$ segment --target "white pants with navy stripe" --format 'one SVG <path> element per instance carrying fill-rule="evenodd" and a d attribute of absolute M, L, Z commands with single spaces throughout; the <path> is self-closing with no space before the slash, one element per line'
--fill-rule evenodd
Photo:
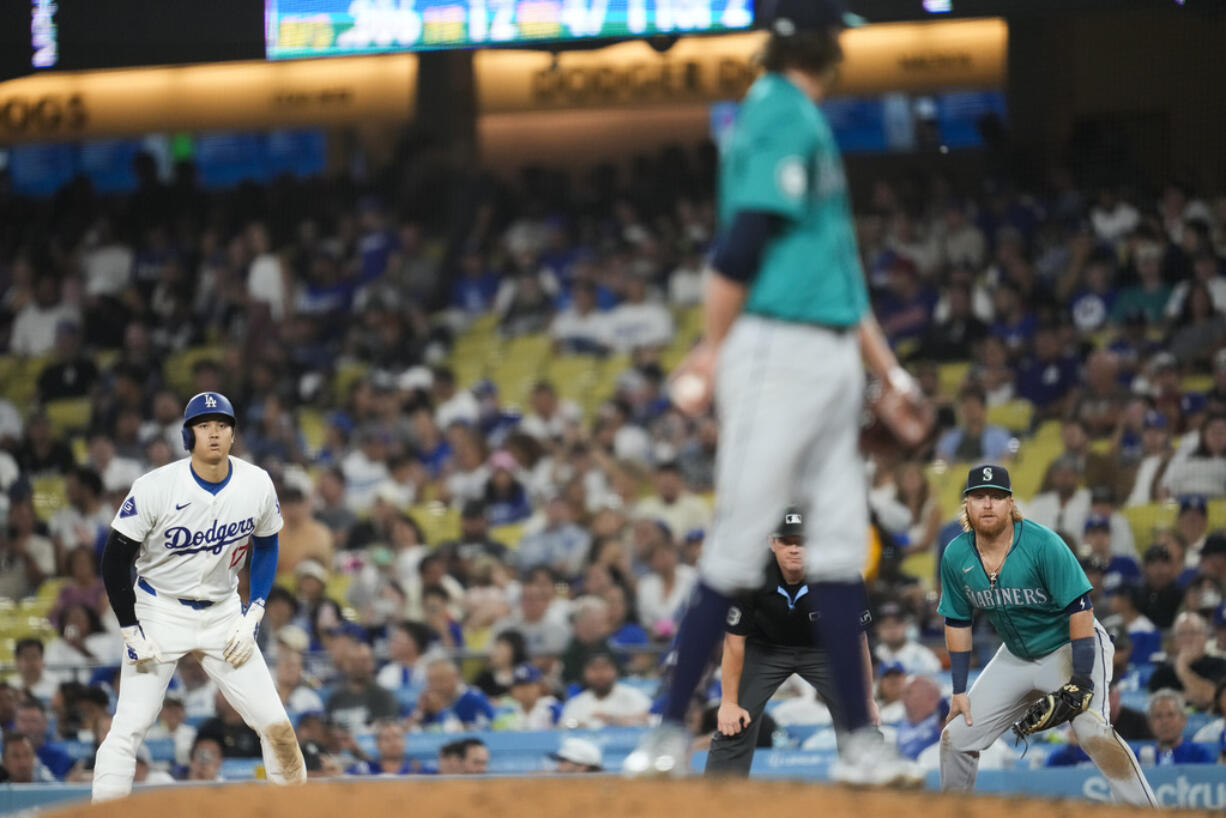
<path fill-rule="evenodd" d="M 858 442 L 865 375 L 856 331 L 841 333 L 810 325 L 785 323 L 744 314 L 737 320 L 721 350 L 716 383 L 717 406 L 721 423 L 717 463 L 715 520 L 699 565 L 702 578 L 715 590 L 727 594 L 757 587 L 762 582 L 769 535 L 790 503 L 806 510 L 807 566 L 811 580 L 852 581 L 860 577 L 866 563 L 868 515 L 865 469 Z"/>
<path fill-rule="evenodd" d="M 987 749 L 1022 716 L 1035 699 L 1064 685 L 1072 674 L 1072 647 L 1068 644 L 1037 660 L 1026 660 L 1016 657 L 1003 644 L 968 692 L 973 726 L 969 726 L 960 714 L 943 731 L 940 746 L 941 789 L 952 791 L 970 791 L 974 785 L 980 751 Z M 1072 721 L 1072 729 L 1079 743 L 1107 780 L 1116 801 L 1139 806 L 1157 807 L 1157 801 L 1131 749 L 1110 725 L 1108 697 L 1114 647 L 1103 627 L 1095 619 L 1094 628 L 1097 649 L 1092 676 L 1094 692 L 1090 707 Z"/>
<path fill-rule="evenodd" d="M 92 788 L 94 802 L 128 795 L 132 788 L 136 751 L 160 712 L 167 687 L 180 657 L 192 651 L 199 655 L 203 669 L 246 722 L 260 736 L 266 772 L 270 781 L 282 784 L 305 780 L 305 768 L 297 740 L 261 652 L 257 648 L 243 665 L 235 669 L 221 656 L 230 631 L 242 613 L 239 595 L 201 610 L 194 610 L 171 597 L 151 595 L 139 586 L 136 590 L 136 614 L 146 636 L 152 640 L 165 660 L 142 672 L 126 660 L 122 664 L 119 697 L 111 729 L 97 752 Z"/>

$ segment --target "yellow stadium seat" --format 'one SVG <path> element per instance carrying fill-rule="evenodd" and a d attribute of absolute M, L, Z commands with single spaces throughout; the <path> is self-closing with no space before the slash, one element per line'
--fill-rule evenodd
<path fill-rule="evenodd" d="M 1155 529 L 1172 525 L 1178 510 L 1178 505 L 1174 502 L 1163 502 L 1127 507 L 1122 509 L 1122 513 L 1129 523 L 1138 551 L 1142 551 L 1152 543 Z"/>
<path fill-rule="evenodd" d="M 459 513 L 457 509 L 440 502 L 433 502 L 414 506 L 409 509 L 409 514 L 421 527 L 429 545 L 436 546 L 444 541 L 457 538 L 459 534 Z"/>
<path fill-rule="evenodd" d="M 600 362 L 591 356 L 568 355 L 553 357 L 547 361 L 544 375 L 554 386 L 558 394 L 564 398 L 580 403 L 598 381 L 600 372 Z"/>
<path fill-rule="evenodd" d="M 935 583 L 936 565 L 936 556 L 934 550 L 931 549 L 912 554 L 903 559 L 900 565 L 900 569 L 902 573 L 916 578 L 924 588 L 933 588 Z"/>
<path fill-rule="evenodd" d="M 1039 491 L 1048 466 L 1064 449 L 1058 437 L 1054 439 L 1045 439 L 1033 438 L 1023 442 L 1010 468 L 1011 480 L 1015 496 L 1024 502 L 1031 499 Z"/>
<path fill-rule="evenodd" d="M 326 428 L 322 412 L 314 408 L 305 407 L 297 411 L 297 424 L 308 451 L 312 455 L 318 452 L 324 444 Z"/>
<path fill-rule="evenodd" d="M 954 397 L 968 376 L 971 365 L 969 361 L 940 364 L 938 371 L 938 379 L 940 394 L 946 397 Z"/>
<path fill-rule="evenodd" d="M 32 482 L 33 494 L 32 499 L 35 512 L 39 519 L 46 521 L 57 511 L 67 506 L 63 477 L 55 476 L 48 477 L 35 477 Z"/>
<path fill-rule="evenodd" d="M 78 464 L 83 465 L 87 465 L 88 461 L 88 443 L 82 435 L 78 435 L 71 438 L 70 445 L 74 461 Z"/>
<path fill-rule="evenodd" d="M 988 422 L 1017 433 L 1024 433 L 1029 431 L 1033 416 L 1034 409 L 1032 404 L 1024 398 L 1018 398 L 999 405 L 988 407 L 986 411 L 986 417 Z"/>
<path fill-rule="evenodd" d="M 490 537 L 494 540 L 502 543 L 509 548 L 513 549 L 517 548 L 523 536 L 523 531 L 524 527 L 523 523 L 511 523 L 499 526 L 495 526 L 490 529 Z"/>
<path fill-rule="evenodd" d="M 45 406 L 45 411 L 55 433 L 60 436 L 84 430 L 88 427 L 91 418 L 92 406 L 89 397 L 81 398 L 67 398 L 48 402 Z"/>
<path fill-rule="evenodd" d="M 691 345 L 703 334 L 704 314 L 701 305 L 680 309 L 676 316 L 676 326 L 675 341 L 680 343 L 687 347 Z"/>
<path fill-rule="evenodd" d="M 1208 375 L 1190 375 L 1182 378 L 1180 386 L 1183 392 L 1204 393 L 1211 391 L 1214 387 L 1214 381 L 1212 376 Z"/>
<path fill-rule="evenodd" d="M 513 338 L 506 344 L 506 358 L 508 363 L 527 365 L 538 367 L 543 365 L 551 350 L 551 342 L 549 336 L 544 333 L 536 333 L 537 334 L 524 335 Z"/>
<path fill-rule="evenodd" d="M 343 405 L 348 401 L 349 394 L 353 387 L 367 375 L 369 368 L 366 363 L 353 360 L 339 362 L 333 378 L 332 387 L 333 394 L 337 401 Z"/>
<path fill-rule="evenodd" d="M 937 462 L 929 465 L 926 469 L 926 476 L 928 480 L 931 495 L 936 499 L 943 519 L 950 519 L 959 512 L 962 500 L 961 494 L 966 474 L 972 464 L 966 463 L 958 463 L 948 464 Z"/>
<path fill-rule="evenodd" d="M 167 384 L 181 395 L 191 395 L 193 382 L 193 368 L 200 360 L 214 360 L 218 362 L 223 361 L 225 352 L 224 347 L 218 346 L 197 346 L 177 352 L 168 357 L 163 366 L 163 373 Z"/>

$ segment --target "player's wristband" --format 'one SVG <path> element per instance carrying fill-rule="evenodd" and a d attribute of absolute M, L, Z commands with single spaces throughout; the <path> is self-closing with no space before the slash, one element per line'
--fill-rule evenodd
<path fill-rule="evenodd" d="M 952 692 L 956 695 L 966 692 L 969 673 L 971 651 L 950 651 L 952 686 Z"/>
<path fill-rule="evenodd" d="M 1093 637 L 1084 637 L 1072 640 L 1072 675 L 1083 687 L 1087 684 L 1092 689 L 1091 675 L 1093 670 L 1095 654 L 1095 641 Z"/>

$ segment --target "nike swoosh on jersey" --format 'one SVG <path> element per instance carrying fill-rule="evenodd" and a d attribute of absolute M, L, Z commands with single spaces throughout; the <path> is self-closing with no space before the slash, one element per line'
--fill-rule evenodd
<path fill-rule="evenodd" d="M 966 573 L 970 571 L 973 570 L 974 566 L 972 565 L 973 566 L 968 566 L 962 569 L 962 573 Z"/>
<path fill-rule="evenodd" d="M 175 509 L 177 510 L 181 510 L 185 508 L 191 504 L 191 502 L 189 502 L 180 505 L 176 503 Z"/>

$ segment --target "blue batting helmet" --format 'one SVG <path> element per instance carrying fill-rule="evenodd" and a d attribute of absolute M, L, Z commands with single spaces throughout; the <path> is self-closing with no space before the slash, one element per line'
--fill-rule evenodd
<path fill-rule="evenodd" d="M 193 423 L 206 416 L 216 416 L 228 419 L 231 425 L 236 425 L 236 416 L 231 402 L 222 394 L 215 392 L 203 392 L 196 395 L 189 400 L 185 408 L 182 432 L 182 437 L 185 449 L 190 452 L 194 448 L 195 434 L 191 427 Z"/>

